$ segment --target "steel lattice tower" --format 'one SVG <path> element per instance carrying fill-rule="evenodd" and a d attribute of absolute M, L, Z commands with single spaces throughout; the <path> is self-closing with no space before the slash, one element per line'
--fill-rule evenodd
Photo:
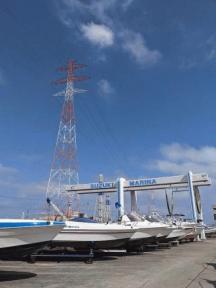
<path fill-rule="evenodd" d="M 100 192 L 101 193 L 98 193 L 96 200 L 96 210 L 95 217 L 99 223 L 108 223 L 111 219 L 110 201 L 110 194 L 108 193 L 105 194 Z M 103 174 L 99 174 L 99 183 L 103 183 L 104 182 L 104 178 Z"/>
<path fill-rule="evenodd" d="M 108 223 L 111 219 L 110 201 L 110 196 L 109 194 L 105 194 L 101 192 L 99 193 L 98 194 L 96 200 L 96 211 L 95 216 L 96 220 L 100 223 Z"/>
<path fill-rule="evenodd" d="M 65 185 L 78 184 L 79 180 L 78 173 L 78 169 L 76 153 L 77 148 L 76 137 L 76 127 L 74 105 L 74 94 L 77 93 L 84 92 L 84 90 L 76 89 L 74 87 L 74 81 L 80 81 L 88 79 L 84 76 L 77 76 L 74 74 L 75 70 L 87 66 L 83 64 L 78 64 L 73 60 L 69 60 L 66 67 L 59 67 L 58 71 L 66 72 L 68 77 L 54 81 L 55 84 L 66 84 L 66 89 L 61 92 L 56 94 L 56 96 L 64 96 L 64 101 L 61 113 L 60 121 L 55 149 L 48 182 L 46 197 L 58 202 L 61 206 L 64 203 L 59 203 L 61 198 L 65 191 Z"/>

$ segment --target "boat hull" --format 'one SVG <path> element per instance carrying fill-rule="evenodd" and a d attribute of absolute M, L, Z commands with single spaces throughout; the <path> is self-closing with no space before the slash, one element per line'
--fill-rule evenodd
<path fill-rule="evenodd" d="M 92 231 L 84 231 L 64 230 L 64 231 L 60 233 L 56 236 L 52 242 L 53 247 L 54 246 L 59 246 L 72 247 L 76 249 L 94 248 L 95 249 L 104 249 L 119 248 L 123 246 L 127 243 L 130 238 L 132 234 L 131 232 L 111 231 L 96 231 L 98 230 Z"/>
<path fill-rule="evenodd" d="M 151 236 L 149 237 L 140 239 L 136 239 L 132 240 L 130 239 L 126 244 L 124 248 L 129 252 L 142 251 L 145 245 L 151 244 L 156 242 L 156 238 L 155 236 Z"/>
<path fill-rule="evenodd" d="M 1 226 L 0 231 L 0 258 L 11 258 L 12 255 L 18 257 L 22 256 L 26 256 L 27 253 L 30 254 L 37 249 L 47 244 L 63 229 L 63 225 L 53 225 L 46 222 L 38 222 L 40 223 L 35 222 L 23 221 L 21 223 L 13 221 L 14 222 L 0 222 Z M 10 225 L 13 227 L 5 227 Z"/>
<path fill-rule="evenodd" d="M 62 224 L 60 227 L 57 225 L 46 225 L 48 226 L 30 227 L 12 228 L 8 228 L 0 229 L 0 249 L 18 246 L 20 246 L 45 242 L 51 241 L 62 228 Z"/>
<path fill-rule="evenodd" d="M 126 238 L 122 239 L 118 239 L 106 241 L 59 241 L 53 240 L 51 243 L 51 247 L 63 247 L 72 248 L 76 250 L 88 250 L 92 248 L 92 249 L 96 250 L 103 249 L 108 249 L 106 250 L 113 249 L 120 249 L 124 247 L 125 247 L 126 243 L 128 242 L 129 238 Z"/>
<path fill-rule="evenodd" d="M 184 230 L 185 229 L 176 229 L 174 230 L 166 237 L 167 241 L 172 241 L 176 240 L 181 239 L 181 238 L 186 236 L 186 234 Z"/>
<path fill-rule="evenodd" d="M 163 236 L 167 237 L 174 229 L 170 227 L 165 226 L 165 227 L 156 226 L 154 227 L 145 227 L 140 225 L 138 226 L 138 225 L 136 226 L 148 235 L 152 237 L 158 237 Z"/>
<path fill-rule="evenodd" d="M 92 247 L 95 249 L 104 249 L 119 248 L 125 245 L 133 234 L 135 232 L 134 229 L 129 228 L 127 229 L 119 225 L 111 224 L 92 224 L 94 225 L 88 224 L 76 224 L 69 224 L 52 240 L 52 245 L 57 246 L 73 247 L 76 249 L 80 249 Z"/>
<path fill-rule="evenodd" d="M 44 242 L 38 243 L 30 244 L 12 247 L 4 248 L 0 248 L 0 259 L 3 260 L 19 260 L 27 257 L 46 246 L 46 245 L 50 244 L 50 241 L 46 241 L 48 242 Z"/>

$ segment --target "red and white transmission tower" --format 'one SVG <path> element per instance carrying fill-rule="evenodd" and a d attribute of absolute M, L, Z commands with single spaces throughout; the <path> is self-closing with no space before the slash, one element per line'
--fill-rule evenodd
<path fill-rule="evenodd" d="M 85 67 L 86 65 L 77 63 L 73 60 L 69 60 L 66 67 L 59 67 L 58 71 L 66 72 L 68 77 L 54 81 L 55 84 L 66 84 L 66 89 L 59 93 L 55 94 L 55 96 L 64 96 L 64 101 L 62 109 L 61 116 L 55 149 L 52 163 L 50 173 L 49 179 L 47 187 L 47 198 L 51 199 L 55 201 L 54 199 L 59 200 L 65 190 L 65 185 L 77 184 L 79 182 L 78 171 L 77 159 L 76 154 L 77 147 L 76 140 L 76 127 L 74 105 L 74 94 L 83 92 L 86 90 L 74 89 L 74 81 L 82 81 L 88 79 L 86 76 L 77 76 L 74 74 L 75 70 Z"/>

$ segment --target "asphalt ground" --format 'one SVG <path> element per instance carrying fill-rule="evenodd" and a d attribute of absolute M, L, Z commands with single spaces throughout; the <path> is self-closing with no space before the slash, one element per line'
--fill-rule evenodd
<path fill-rule="evenodd" d="M 37 288 L 41 287 L 58 288 L 77 287 L 116 288 L 143 288 L 199 288 L 216 287 L 216 239 L 210 239 L 203 242 L 186 243 L 170 249 L 166 248 L 145 252 L 141 255 L 132 254 L 124 256 L 112 254 L 96 258 L 92 264 L 86 264 L 82 261 L 70 260 L 58 262 L 53 260 L 51 261 L 37 261 L 33 264 L 21 261 L 0 261 L 0 287 L 9 288 L 17 287 L 28 288 Z"/>

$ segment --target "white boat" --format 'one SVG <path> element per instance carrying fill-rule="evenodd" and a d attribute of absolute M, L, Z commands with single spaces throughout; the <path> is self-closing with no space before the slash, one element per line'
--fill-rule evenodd
<path fill-rule="evenodd" d="M 168 217 L 164 219 L 163 218 L 164 223 L 168 225 L 169 227 L 169 233 L 166 237 L 165 239 L 163 236 L 161 241 L 158 242 L 168 242 L 180 239 L 180 238 L 185 237 L 186 233 L 184 229 L 179 225 L 177 223 L 173 223 L 173 222 L 172 218 Z M 160 219 L 159 216 L 158 214 L 158 219 Z"/>
<path fill-rule="evenodd" d="M 154 212 L 154 214 L 145 218 L 151 222 L 156 223 L 158 222 L 165 227 L 166 225 L 166 229 L 161 233 L 157 235 L 157 241 L 160 242 L 168 242 L 176 240 L 181 239 L 186 236 L 187 233 L 186 232 L 180 224 L 181 223 L 173 223 L 173 219 L 171 218 L 162 218 L 158 213 Z"/>
<path fill-rule="evenodd" d="M 204 229 L 206 230 L 204 230 L 205 232 L 205 236 L 208 238 L 215 238 L 216 236 L 216 226 L 214 225 L 206 225 Z"/>
<path fill-rule="evenodd" d="M 171 225 L 163 223 L 163 222 L 157 220 L 152 217 L 147 217 L 141 216 L 137 213 L 136 212 L 132 212 L 132 213 L 126 216 L 126 215 L 123 216 L 122 223 L 129 223 L 131 224 L 133 228 L 137 228 L 142 229 L 143 232 L 153 237 L 158 237 L 156 238 L 164 237 L 168 236 L 174 229 Z"/>
<path fill-rule="evenodd" d="M 16 219 L 0 219 L 0 258 L 15 256 L 17 257 L 30 255 L 32 252 L 50 242 L 63 228 L 63 223 L 57 222 L 49 222 L 45 220 L 38 220 Z"/>
<path fill-rule="evenodd" d="M 184 239 L 193 241 L 199 235 L 200 235 L 203 229 L 203 225 L 201 225 L 195 222 L 190 220 L 186 220 L 180 217 L 176 217 L 171 220 L 174 224 L 179 230 L 179 231 L 182 230 L 182 234 L 183 235 L 179 236 L 178 240 L 182 240 Z"/>
<path fill-rule="evenodd" d="M 123 225 L 115 223 L 107 223 L 109 224 L 102 223 L 98 223 L 93 220 L 86 218 L 77 218 L 67 221 L 66 220 L 64 229 L 53 239 L 53 246 L 59 246 L 72 247 L 76 249 L 87 249 L 91 248 L 98 249 L 106 249 L 119 248 L 125 245 L 125 244 L 130 238 L 134 233 L 134 229 L 131 227 L 127 227 Z"/>
<path fill-rule="evenodd" d="M 144 227 L 140 227 L 133 222 L 125 215 L 122 218 L 122 225 L 127 226 L 125 227 L 130 227 L 135 231 L 133 235 L 130 237 L 129 241 L 125 244 L 124 248 L 128 251 L 141 251 L 144 245 L 147 244 L 154 242 L 155 238 L 156 237 L 151 235 L 153 234 L 148 232 Z"/>
<path fill-rule="evenodd" d="M 186 232 L 182 227 L 177 227 L 173 226 L 174 230 L 172 231 L 171 232 L 166 238 L 169 242 L 170 241 L 181 239 L 185 237 L 187 233 Z"/>
<path fill-rule="evenodd" d="M 216 233 L 216 227 L 214 226 L 206 226 L 205 228 L 205 232 L 207 236 L 215 235 Z"/>
<path fill-rule="evenodd" d="M 168 225 L 158 221 L 153 220 L 153 218 L 150 218 L 151 221 L 149 221 L 145 218 L 141 216 L 138 213 L 134 212 L 130 213 L 132 214 L 124 215 L 122 218 L 122 224 L 126 225 L 126 226 L 130 225 L 136 232 L 130 239 L 127 244 L 127 250 L 133 250 L 142 249 L 146 244 L 155 243 L 156 243 L 165 239 L 174 229 Z"/>
<path fill-rule="evenodd" d="M 181 234 L 183 235 L 179 235 L 178 240 L 183 240 L 183 239 L 192 241 L 197 238 L 197 236 L 201 234 L 203 229 L 204 229 L 204 226 L 200 224 L 193 221 L 184 219 L 181 217 L 171 217 L 173 218 L 169 218 L 166 220 L 170 223 L 173 223 L 173 226 L 175 226 L 177 230 L 175 232 L 177 236 L 177 234 Z M 183 216 L 182 214 L 181 216 Z"/>
<path fill-rule="evenodd" d="M 181 238 L 184 239 L 186 239 L 192 241 L 197 238 L 198 235 L 200 235 L 203 228 L 201 224 L 200 226 L 199 224 L 192 221 L 182 221 L 180 224 L 182 228 L 182 230 L 183 228 L 186 234 L 185 237 Z"/>

